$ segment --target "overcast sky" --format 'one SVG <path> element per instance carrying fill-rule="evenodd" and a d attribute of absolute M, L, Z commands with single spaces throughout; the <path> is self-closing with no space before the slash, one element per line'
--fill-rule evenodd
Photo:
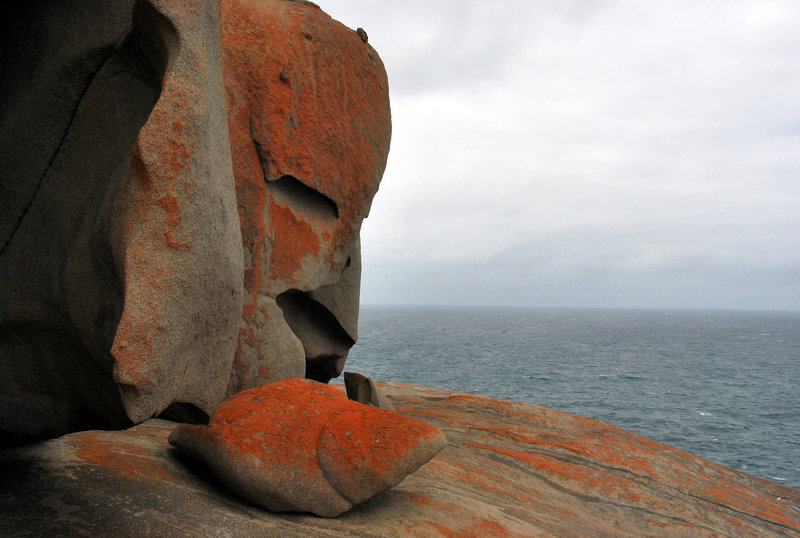
<path fill-rule="evenodd" d="M 362 304 L 402 304 L 779 309 L 800 309 L 800 1 L 714 1 L 508 0 L 497 2 L 461 0 L 320 0 L 323 10 L 350 27 L 364 27 L 389 74 L 394 134 L 386 173 L 362 232 L 363 260 Z"/>

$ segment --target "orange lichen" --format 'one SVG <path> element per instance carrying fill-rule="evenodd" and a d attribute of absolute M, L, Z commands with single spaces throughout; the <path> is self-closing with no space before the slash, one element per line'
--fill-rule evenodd
<path fill-rule="evenodd" d="M 522 537 L 523 535 L 516 533 L 511 533 L 506 527 L 495 521 L 485 518 L 481 518 L 476 521 L 474 517 L 469 517 L 466 522 L 460 519 L 454 524 L 448 525 L 441 522 L 428 520 L 423 523 L 434 528 L 441 536 L 463 538 L 484 538 L 489 536 L 501 538 L 512 537 Z"/>
<path fill-rule="evenodd" d="M 328 403 L 329 410 L 336 410 L 335 420 L 329 420 L 322 433 L 319 443 L 325 445 L 330 466 L 336 469 L 342 481 L 348 483 L 351 490 L 356 490 L 358 481 L 362 480 L 365 473 L 377 478 L 390 471 L 423 440 L 439 435 L 438 430 L 424 422 L 409 418 L 389 410 L 358 404 L 348 400 L 341 400 L 334 404 Z"/>
<path fill-rule="evenodd" d="M 179 214 L 180 210 L 177 199 L 169 189 L 166 194 L 156 199 L 155 202 L 167 211 L 168 219 L 168 226 L 164 233 L 167 245 L 173 248 L 182 249 L 186 249 L 190 248 L 190 244 L 185 241 L 179 241 L 174 237 L 175 229 L 180 225 L 180 218 Z"/>
<path fill-rule="evenodd" d="M 296 281 L 295 274 L 302 266 L 304 257 L 318 255 L 320 251 L 319 239 L 309 223 L 298 218 L 289 208 L 278 204 L 270 203 L 270 233 L 273 238 L 271 263 L 271 277 Z"/>
<path fill-rule="evenodd" d="M 432 498 L 432 497 L 409 491 L 404 491 L 402 492 L 398 492 L 398 495 L 416 505 L 430 507 L 443 512 L 448 512 L 457 513 L 461 511 L 462 507 L 455 504 L 447 504 Z"/>
<path fill-rule="evenodd" d="M 429 464 L 430 468 L 440 473 L 448 475 L 466 484 L 469 484 L 482 490 L 509 497 L 518 502 L 529 502 L 531 498 L 506 490 L 502 489 L 480 478 L 482 476 L 488 476 L 486 469 L 461 463 L 446 463 L 434 461 Z M 503 481 L 501 477 L 498 481 Z"/>
<path fill-rule="evenodd" d="M 81 436 L 74 438 L 73 443 L 76 449 L 75 455 L 85 462 L 109 469 L 126 478 L 130 479 L 151 481 L 153 480 L 170 481 L 170 473 L 159 464 L 157 459 L 152 457 L 143 449 L 133 444 L 115 440 L 107 440 L 101 432 L 84 432 Z"/>
<path fill-rule="evenodd" d="M 392 459 L 410 450 L 420 438 L 436 434 L 437 430 L 426 424 L 383 409 L 367 406 L 348 400 L 341 391 L 328 385 L 300 379 L 291 379 L 282 382 L 255 388 L 240 393 L 220 406 L 209 425 L 210 430 L 226 441 L 237 454 L 257 456 L 260 467 L 267 468 L 274 465 L 313 465 L 317 459 L 317 447 L 321 432 L 325 430 L 331 441 L 330 445 L 343 447 L 336 452 L 336 465 L 343 473 L 362 471 L 365 466 L 379 473 L 387 470 L 392 464 Z M 275 449 L 264 452 L 265 440 Z"/>
<path fill-rule="evenodd" d="M 751 490 L 735 484 L 726 483 L 707 489 L 705 493 L 716 501 L 735 508 L 742 511 L 786 525 L 792 526 L 795 522 L 781 514 L 772 499 L 759 495 Z"/>
<path fill-rule="evenodd" d="M 580 481 L 585 488 L 598 490 L 603 493 L 625 498 L 631 501 L 641 501 L 642 497 L 638 494 L 629 490 L 636 484 L 608 472 L 596 470 L 579 464 L 561 460 L 545 455 L 529 452 L 476 443 L 465 443 L 465 445 L 495 452 L 522 462 L 547 473 L 569 480 Z"/>
<path fill-rule="evenodd" d="M 390 120 L 387 79 L 380 59 L 353 31 L 336 22 L 312 4 L 273 1 L 251 2 L 224 0 L 219 3 L 222 22 L 223 70 L 234 177 L 245 258 L 244 279 L 245 297 L 242 316 L 244 323 L 262 333 L 264 324 L 257 314 L 258 298 L 273 297 L 289 286 L 300 289 L 310 288 L 313 282 L 330 279 L 320 271 L 338 272 L 351 247 L 382 174 L 388 152 L 390 133 Z M 267 183 L 277 180 L 287 174 L 333 201 L 339 217 L 322 225 L 317 218 L 267 199 Z M 239 352 L 236 361 L 253 361 L 254 354 Z M 248 345 L 240 332 L 239 346 Z M 263 349 L 264 342 L 251 348 Z M 172 131 L 182 133 L 175 125 Z"/>
<path fill-rule="evenodd" d="M 461 538 L 465 536 L 465 535 L 441 523 L 436 522 L 432 521 L 426 521 L 425 523 L 433 527 L 441 536 L 451 538 Z"/>
<path fill-rule="evenodd" d="M 504 526 L 497 522 L 489 519 L 483 518 L 476 524 L 471 526 L 467 529 L 464 529 L 469 533 L 475 533 L 476 536 L 483 537 L 487 536 L 504 537 L 511 535 L 509 532 Z"/>

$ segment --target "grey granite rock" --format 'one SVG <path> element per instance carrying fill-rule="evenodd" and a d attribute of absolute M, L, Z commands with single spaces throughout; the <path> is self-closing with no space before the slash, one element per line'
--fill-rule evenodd
<path fill-rule="evenodd" d="M 150 418 L 176 403 L 198 418 L 211 413 L 226 392 L 242 303 L 242 257 L 225 111 L 216 2 L 194 2 L 191 11 L 178 1 L 15 2 L 5 6 L 0 135 L 0 318 L 0 433 L 46 437 L 89 427 L 119 427 Z"/>
<path fill-rule="evenodd" d="M 203 462 L 231 489 L 251 501 L 272 511 L 302 511 L 328 517 L 337 516 L 398 483 L 437 454 L 446 444 L 446 439 L 439 430 L 423 421 L 349 400 L 338 388 L 310 380 L 290 379 L 244 391 L 223 402 L 207 426 L 179 425 L 170 436 L 168 441 L 188 455 Z"/>
<path fill-rule="evenodd" d="M 354 372 L 344 372 L 344 379 L 347 395 L 349 399 L 365 404 L 387 409 L 394 410 L 393 406 L 383 393 L 376 383 L 370 378 Z"/>
<path fill-rule="evenodd" d="M 430 462 L 398 484 L 333 519 L 298 513 L 271 513 L 233 494 L 202 465 L 170 448 L 166 438 L 177 424 L 155 419 L 125 431 L 88 431 L 33 445 L 0 449 L 0 519 L 3 536 L 284 536 L 291 537 L 328 536 L 639 536 L 800 536 L 800 491 L 738 472 L 597 421 L 538 407 L 465 394 L 408 385 L 377 383 L 400 413 L 430 421 L 447 435 L 448 445 Z"/>
<path fill-rule="evenodd" d="M 79 429 L 124 427 L 158 415 L 193 422 L 205 422 L 224 398 L 246 388 L 303 375 L 323 382 L 340 374 L 357 332 L 360 261 L 359 231 L 385 167 L 391 130 L 386 75 L 377 53 L 351 30 L 334 21 L 313 3 L 281 0 L 124 0 L 75 2 L 38 0 L 3 4 L 0 14 L 0 117 L 0 436 L 51 437 Z"/>

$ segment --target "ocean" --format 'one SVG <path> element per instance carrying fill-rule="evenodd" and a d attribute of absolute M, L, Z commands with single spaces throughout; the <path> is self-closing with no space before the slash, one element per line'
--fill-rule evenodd
<path fill-rule="evenodd" d="M 376 306 L 365 305 L 361 309 L 358 341 L 351 351 L 345 368 L 381 380 L 418 384 L 518 401 L 595 418 L 739 470 L 800 489 L 800 312 L 712 311 Z"/>

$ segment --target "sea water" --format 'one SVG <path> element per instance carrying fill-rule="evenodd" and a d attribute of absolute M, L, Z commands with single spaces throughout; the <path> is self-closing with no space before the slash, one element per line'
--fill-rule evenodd
<path fill-rule="evenodd" d="M 595 418 L 734 468 L 800 489 L 800 312 L 768 312 L 442 307 L 400 307 L 362 306 L 358 338 L 345 367 L 376 379 L 419 384 L 519 401 Z"/>

